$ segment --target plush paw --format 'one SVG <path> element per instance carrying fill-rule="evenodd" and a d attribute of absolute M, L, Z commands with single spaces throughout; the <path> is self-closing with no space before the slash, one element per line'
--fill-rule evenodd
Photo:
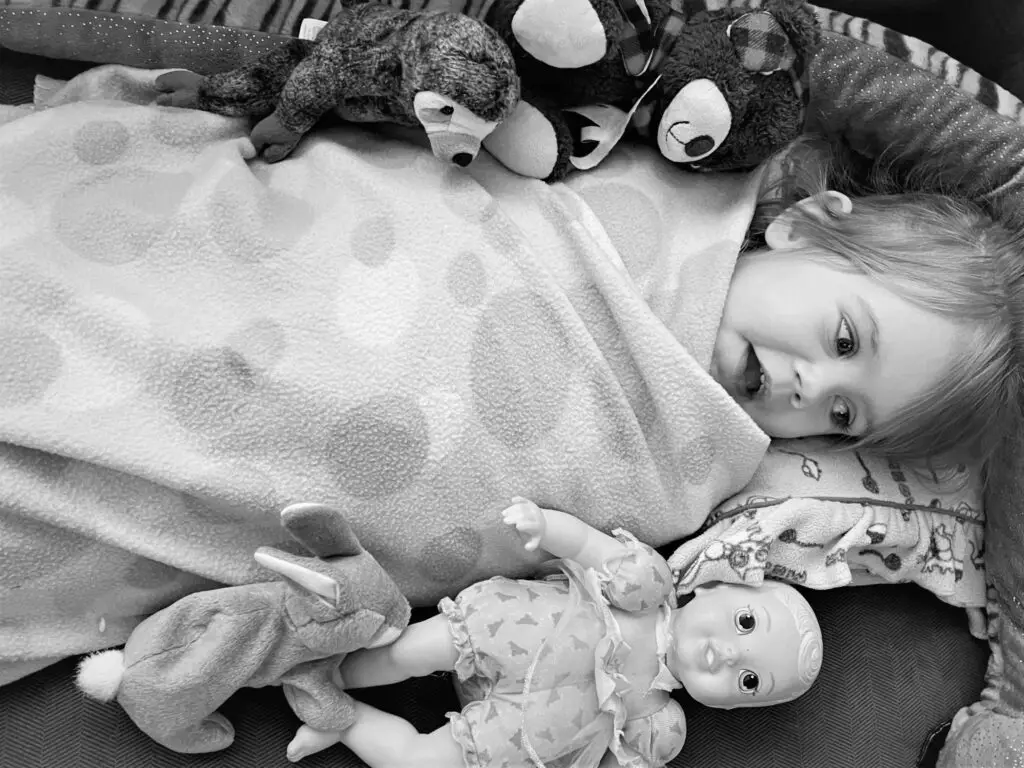
<path fill-rule="evenodd" d="M 302 134 L 288 129 L 283 125 L 275 113 L 263 119 L 253 128 L 250 137 L 257 153 L 262 155 L 267 162 L 274 163 L 283 159 L 291 153 L 302 137 Z"/>
<path fill-rule="evenodd" d="M 194 108 L 198 105 L 199 89 L 204 79 L 201 75 L 185 70 L 175 70 L 156 77 L 155 86 L 161 92 L 157 99 L 157 105 L 185 108 Z"/>
<path fill-rule="evenodd" d="M 500 124 L 483 142 L 485 148 L 504 165 L 511 170 L 523 176 L 549 181 L 559 181 L 571 170 L 570 159 L 573 149 L 573 136 L 561 110 L 540 108 L 522 99 L 517 106 L 512 116 Z"/>

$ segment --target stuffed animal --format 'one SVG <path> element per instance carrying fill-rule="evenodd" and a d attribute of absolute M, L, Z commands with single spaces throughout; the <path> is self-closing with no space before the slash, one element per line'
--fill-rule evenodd
<path fill-rule="evenodd" d="M 514 114 L 489 136 L 484 146 L 507 166 L 523 174 L 555 181 L 574 169 L 587 169 L 599 163 L 629 128 L 647 136 L 670 161 L 692 170 L 727 170 L 752 168 L 801 134 L 806 110 L 809 59 L 821 39 L 817 19 L 809 3 L 799 0 L 494 0 L 484 18 L 511 46 L 522 82 L 522 99 Z"/>
<path fill-rule="evenodd" d="M 466 166 L 478 155 L 482 139 L 511 114 L 519 98 L 519 82 L 511 52 L 498 35 L 481 21 L 456 13 L 401 10 L 366 0 L 341 0 L 341 8 L 313 41 L 295 39 L 252 63 L 234 70 L 206 77 L 182 69 L 166 73 L 156 79 L 160 105 L 200 109 L 228 116 L 244 116 L 260 119 L 250 135 L 257 151 L 269 162 L 281 161 L 329 110 L 334 109 L 343 119 L 355 122 L 387 122 L 425 129 L 433 152 L 440 160 Z"/>
<path fill-rule="evenodd" d="M 123 650 L 107 650 L 87 657 L 80 665 L 77 683 L 87 695 L 104 701 L 117 700 L 135 724 L 157 742 L 177 752 L 200 753 L 224 749 L 232 743 L 235 733 L 229 721 L 216 710 L 239 688 L 281 685 L 292 709 L 303 722 L 318 728 L 346 729 L 356 717 L 353 702 L 338 686 L 338 664 L 349 651 L 387 644 L 397 638 L 408 623 L 411 608 L 397 586 L 369 553 L 365 551 L 338 512 L 319 504 L 300 504 L 287 507 L 281 515 L 284 528 L 314 556 L 303 557 L 263 546 L 254 554 L 258 563 L 282 576 L 280 580 L 198 592 L 184 598 L 144 620 L 132 633 Z"/>

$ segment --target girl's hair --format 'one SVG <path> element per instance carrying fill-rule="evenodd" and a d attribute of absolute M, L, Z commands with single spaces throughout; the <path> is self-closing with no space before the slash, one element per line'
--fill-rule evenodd
<path fill-rule="evenodd" d="M 1019 417 L 1019 399 L 1023 393 L 1019 347 L 1024 327 L 1024 229 L 1002 216 L 948 191 L 956 186 L 918 161 L 913 175 L 898 176 L 894 169 L 899 158 L 885 158 L 870 168 L 851 162 L 837 162 L 835 153 L 810 140 L 794 146 L 783 162 L 783 171 L 763 185 L 760 207 L 751 236 L 761 238 L 768 222 L 798 200 L 834 188 L 853 197 L 853 209 L 848 215 L 827 208 L 824 217 L 799 207 L 790 209 L 795 229 L 837 268 L 867 275 L 895 293 L 924 309 L 962 323 L 970 332 L 967 348 L 947 377 L 887 423 L 876 425 L 872 432 L 846 442 L 855 447 L 865 447 L 899 459 L 973 463 L 987 461 Z"/>

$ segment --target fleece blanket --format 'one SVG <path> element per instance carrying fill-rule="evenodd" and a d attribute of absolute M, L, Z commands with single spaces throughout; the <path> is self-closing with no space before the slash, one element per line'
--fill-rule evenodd
<path fill-rule="evenodd" d="M 422 147 L 348 125 L 326 129 L 305 141 L 296 156 L 272 167 L 254 158 L 245 123 L 204 113 L 153 106 L 155 72 L 103 66 L 41 96 L 43 108 L 8 110 L 0 127 L 0 411 L 0 656 L 8 679 L 58 657 L 121 643 L 142 617 L 196 588 L 269 579 L 251 557 L 258 545 L 289 546 L 278 521 L 279 509 L 298 500 L 334 503 L 415 604 L 427 604 L 489 574 L 526 575 L 538 562 L 500 522 L 499 512 L 515 494 L 570 512 L 601 528 L 624 527 L 657 546 L 695 532 L 711 509 L 751 479 L 768 440 L 706 373 L 732 267 L 752 213 L 756 178 L 679 175 L 642 150 L 625 150 L 617 161 L 568 185 L 549 186 L 512 175 L 484 156 L 467 171 L 442 166 Z"/>

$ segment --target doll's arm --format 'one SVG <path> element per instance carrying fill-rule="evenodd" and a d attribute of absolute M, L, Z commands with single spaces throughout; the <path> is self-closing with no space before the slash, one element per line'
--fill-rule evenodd
<path fill-rule="evenodd" d="M 505 523 L 515 527 L 525 540 L 525 548 L 530 551 L 540 548 L 556 557 L 570 559 L 587 568 L 600 569 L 607 560 L 623 555 L 627 547 L 619 540 L 607 535 L 575 517 L 560 511 L 541 508 L 526 499 L 517 497 L 503 513 Z"/>

